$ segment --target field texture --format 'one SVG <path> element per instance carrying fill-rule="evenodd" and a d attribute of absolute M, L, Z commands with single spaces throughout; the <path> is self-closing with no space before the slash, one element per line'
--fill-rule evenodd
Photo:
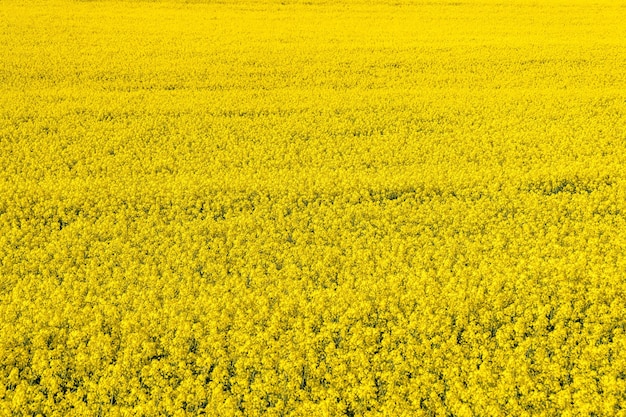
<path fill-rule="evenodd" d="M 1 1 L 0 13 L 0 416 L 626 416 L 626 3 L 622 1 L 411 1 L 88 1 Z"/>

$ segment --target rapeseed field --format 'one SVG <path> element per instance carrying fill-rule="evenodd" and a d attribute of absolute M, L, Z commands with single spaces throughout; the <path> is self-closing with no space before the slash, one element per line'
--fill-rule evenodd
<path fill-rule="evenodd" d="M 1 0 L 0 13 L 0 416 L 626 416 L 626 2 L 604 0 L 343 0 L 69 1 Z"/>

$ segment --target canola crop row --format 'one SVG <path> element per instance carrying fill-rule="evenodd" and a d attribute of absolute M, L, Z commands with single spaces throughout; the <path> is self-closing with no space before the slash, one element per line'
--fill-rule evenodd
<path fill-rule="evenodd" d="M 10 416 L 403 416 L 626 416 L 626 75 L 626 4 L 619 1 L 350 1 L 7 1 L 0 2 L 0 265 L 0 414 Z"/>

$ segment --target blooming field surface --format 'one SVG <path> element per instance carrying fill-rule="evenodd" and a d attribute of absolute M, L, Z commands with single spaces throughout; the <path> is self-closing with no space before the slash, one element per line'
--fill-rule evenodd
<path fill-rule="evenodd" d="M 0 1 L 0 415 L 5 416 L 626 416 L 626 24 L 624 1 L 444 1 L 440 0 L 338 1 L 5 1 Z"/>

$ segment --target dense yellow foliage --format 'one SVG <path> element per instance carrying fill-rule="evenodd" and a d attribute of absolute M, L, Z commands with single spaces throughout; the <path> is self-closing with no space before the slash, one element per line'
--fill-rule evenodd
<path fill-rule="evenodd" d="M 419 1 L 415 0 L 84 2 L 2 0 L 0 6 L 0 416 L 196 416 L 626 416 L 626 24 L 625 1 Z"/>

